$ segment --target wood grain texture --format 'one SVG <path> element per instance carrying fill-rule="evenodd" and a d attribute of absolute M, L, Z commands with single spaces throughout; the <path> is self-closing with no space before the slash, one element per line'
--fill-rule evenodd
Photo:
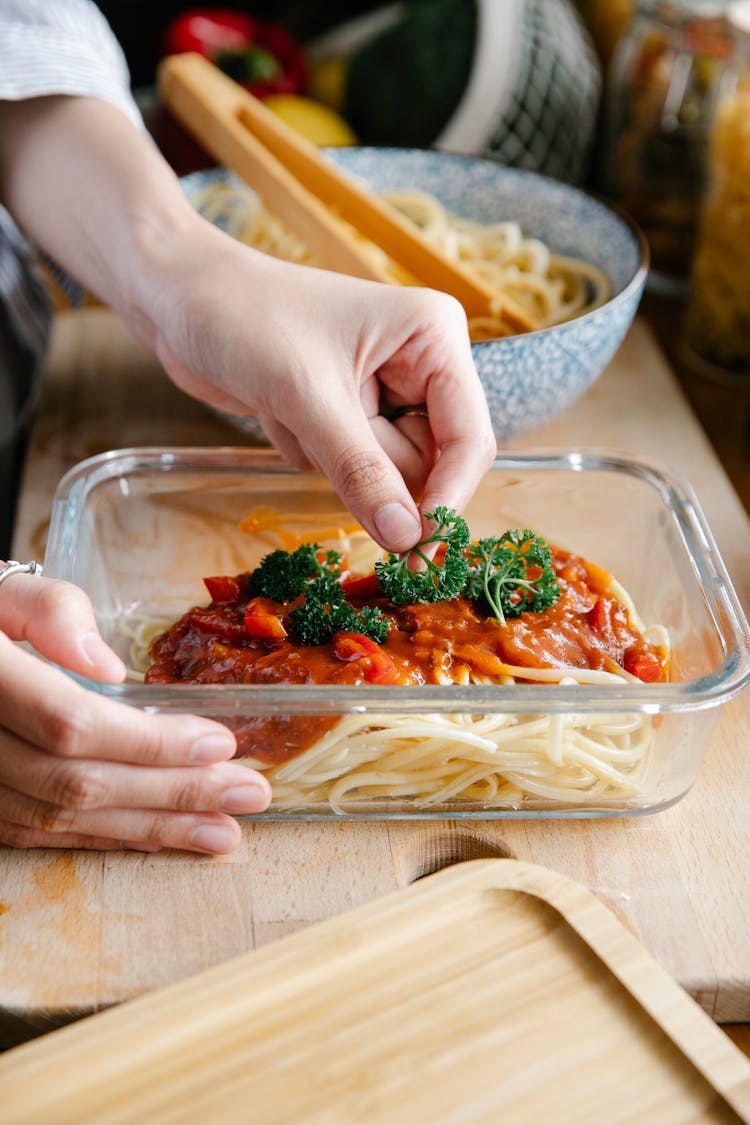
<path fill-rule="evenodd" d="M 149 856 L 0 851 L 0 1005 L 10 1037 L 37 1029 L 148 991 L 378 897 L 448 863 L 475 857 L 507 856 L 548 866 L 582 883 L 608 903 L 657 960 L 716 1020 L 750 1021 L 750 850 L 745 846 L 750 815 L 750 757 L 746 749 L 749 697 L 745 692 L 725 707 L 695 788 L 671 810 L 636 820 L 394 823 L 246 824 L 242 849 L 227 861 L 168 853 Z M 180 393 L 107 310 L 92 310 L 66 314 L 59 319 L 33 433 L 19 512 L 14 558 L 42 557 L 51 497 L 62 471 L 89 454 L 125 445 L 240 444 L 243 439 L 228 425 Z M 750 526 L 745 512 L 646 327 L 638 321 L 609 369 L 580 402 L 526 445 L 543 447 L 606 446 L 649 455 L 691 478 L 744 604 L 750 607 Z M 66 895 L 49 890 L 56 885 L 68 887 Z"/>
<path fill-rule="evenodd" d="M 139 1122 L 242 1121 L 252 1118 L 267 1123 L 432 1121 L 436 1123 L 545 1120 L 590 1125 L 605 1121 L 713 1122 L 750 1121 L 750 1063 L 589 891 L 554 872 L 520 862 L 491 860 L 463 864 L 257 952 L 248 954 L 14 1051 L 0 1060 L 0 1103 L 8 1125 Z"/>

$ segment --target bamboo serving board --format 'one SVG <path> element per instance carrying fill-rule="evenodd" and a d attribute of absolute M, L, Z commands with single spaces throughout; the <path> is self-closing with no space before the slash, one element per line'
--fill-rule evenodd
<path fill-rule="evenodd" d="M 550 870 L 515 861 L 491 860 L 460 864 L 375 902 L 165 989 L 16 1049 L 0 1060 L 0 1104 L 6 1125 L 169 1122 L 254 1121 L 263 1125 L 326 1122 L 570 1122 L 579 1125 L 652 1121 L 661 1123 L 750 1121 L 750 1063 L 590 891 Z"/>

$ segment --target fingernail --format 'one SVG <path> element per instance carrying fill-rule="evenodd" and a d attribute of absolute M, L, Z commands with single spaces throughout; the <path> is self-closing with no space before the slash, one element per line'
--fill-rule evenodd
<path fill-rule="evenodd" d="M 392 502 L 384 505 L 375 513 L 374 522 L 378 537 L 382 544 L 396 550 L 404 550 L 413 545 L 417 540 L 421 529 L 418 519 L 400 503 Z"/>
<path fill-rule="evenodd" d="M 90 665 L 97 668 L 106 674 L 123 678 L 127 672 L 123 663 L 96 632 L 89 632 L 81 637 L 80 644 L 83 652 Z"/>
<path fill-rule="evenodd" d="M 236 750 L 235 740 L 228 734 L 218 732 L 201 735 L 191 746 L 190 759 L 193 763 L 202 764 L 224 761 L 232 757 Z"/>
<path fill-rule="evenodd" d="M 237 836 L 235 831 L 228 826 L 212 825 L 202 825 L 194 830 L 190 835 L 189 842 L 195 849 L 211 853 L 227 853 L 233 850 L 237 843 Z"/>
<path fill-rule="evenodd" d="M 221 794 L 219 803 L 222 810 L 229 813 L 243 813 L 261 811 L 267 806 L 267 795 L 265 789 L 255 783 L 229 788 Z"/>

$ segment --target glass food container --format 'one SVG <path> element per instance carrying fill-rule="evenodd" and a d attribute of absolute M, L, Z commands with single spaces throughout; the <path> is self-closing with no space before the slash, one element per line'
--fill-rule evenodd
<path fill-rule="evenodd" d="M 602 163 L 603 189 L 635 218 L 649 239 L 652 258 L 652 279 L 666 291 L 684 291 L 691 263 L 699 213 L 705 185 L 708 140 L 718 104 L 734 87 L 743 66 L 744 53 L 723 13 L 727 4 L 714 0 L 641 0 L 634 20 L 615 51 L 608 75 Z"/>
<path fill-rule="evenodd" d="M 397 789 L 389 796 L 351 791 L 333 808 L 324 792 L 302 800 L 289 798 L 289 786 L 280 783 L 265 818 L 483 818 L 624 816 L 655 812 L 677 801 L 694 781 L 720 706 L 746 683 L 750 675 L 748 626 L 710 532 L 690 486 L 651 463 L 610 452 L 578 451 L 562 453 L 529 453 L 499 457 L 465 513 L 473 536 L 500 535 L 507 527 L 532 528 L 555 545 L 580 554 L 614 574 L 631 595 L 643 622 L 664 624 L 670 635 L 673 683 L 564 684 L 523 683 L 432 686 L 329 686 L 320 684 L 150 685 L 135 680 L 114 686 L 82 680 L 87 688 L 152 712 L 197 712 L 236 726 L 258 715 L 276 717 L 281 724 L 290 716 L 340 717 L 375 733 L 380 719 L 400 716 L 417 731 L 410 751 L 430 750 L 429 739 L 448 724 L 448 755 L 456 729 L 468 730 L 486 759 L 494 753 L 481 731 L 501 720 L 509 732 L 508 754 L 517 754 L 516 730 L 532 734 L 539 726 L 575 736 L 584 755 L 605 746 L 604 784 L 582 785 L 563 745 L 560 759 L 550 760 L 546 744 L 525 747 L 541 757 L 540 770 L 556 782 L 552 790 L 534 786 L 533 761 L 526 789 L 505 780 L 490 799 L 480 785 L 475 797 L 420 804 Z M 351 520 L 325 478 L 288 469 L 270 449 L 173 449 L 118 450 L 83 461 L 62 479 L 55 497 L 45 565 L 47 575 L 78 583 L 91 597 L 103 636 L 130 663 L 136 620 L 172 622 L 193 605 L 209 602 L 202 577 L 247 571 L 279 544 L 274 527 L 311 531 L 324 538 Z M 625 779 L 614 787 L 605 779 L 612 774 Z"/>

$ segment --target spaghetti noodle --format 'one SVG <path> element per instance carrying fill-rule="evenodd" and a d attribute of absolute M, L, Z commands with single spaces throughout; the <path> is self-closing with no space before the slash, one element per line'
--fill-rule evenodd
<path fill-rule="evenodd" d="M 636 797 L 642 788 L 654 739 L 653 719 L 640 713 L 528 714 L 511 709 L 504 713 L 379 714 L 246 716 L 225 720 L 237 736 L 239 751 L 248 765 L 265 772 L 273 788 L 273 809 L 328 806 L 339 812 L 388 808 L 400 803 L 422 809 L 459 810 L 614 804 Z M 149 682 L 362 684 L 373 681 L 361 656 L 377 649 L 393 667 L 392 684 L 485 684 L 614 685 L 667 678 L 670 640 L 663 626 L 644 627 L 628 594 L 610 575 L 571 553 L 555 550 L 552 561 L 562 592 L 559 602 L 540 613 L 525 612 L 501 625 L 463 597 L 434 604 L 395 606 L 377 600 L 391 621 L 387 640 L 352 657 L 352 643 L 342 649 L 337 634 L 326 646 L 300 646 L 287 638 L 235 640 L 231 633 L 249 597 L 245 591 L 239 604 L 213 601 L 210 607 L 193 609 L 163 633 L 156 622 L 143 619 L 133 630 L 133 654 Z M 347 538 L 356 544 L 360 559 L 376 546 L 360 531 Z M 288 623 L 289 606 L 271 603 L 260 607 Z M 246 591 L 247 575 L 236 579 Z"/>
<path fill-rule="evenodd" d="M 476 342 L 514 334 L 518 329 L 504 319 L 502 293 L 511 296 L 541 328 L 561 323 L 601 305 L 610 297 L 610 285 L 601 270 L 583 261 L 555 254 L 540 240 L 526 237 L 518 223 L 511 221 L 483 224 L 452 214 L 431 194 L 414 191 L 384 193 L 383 198 L 419 227 L 423 235 L 451 259 L 473 270 L 498 291 L 497 309 L 488 317 L 469 318 L 470 337 Z M 208 185 L 196 193 L 191 202 L 201 215 L 237 239 L 275 257 L 302 264 L 316 264 L 302 242 L 287 230 L 281 221 L 266 208 L 256 193 L 240 183 L 221 181 Z M 370 243 L 372 255 L 388 266 L 390 261 L 381 250 Z M 395 281 L 408 281 L 396 273 L 390 262 Z"/>

